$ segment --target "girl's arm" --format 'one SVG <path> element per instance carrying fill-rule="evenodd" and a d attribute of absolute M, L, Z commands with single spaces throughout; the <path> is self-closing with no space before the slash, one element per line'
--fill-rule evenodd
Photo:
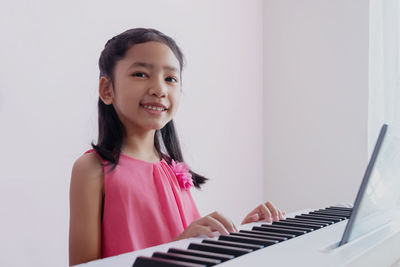
<path fill-rule="evenodd" d="M 73 166 L 70 187 L 70 218 L 69 241 L 69 262 L 70 266 L 101 258 L 101 224 L 102 198 L 104 190 L 104 181 L 103 168 L 95 153 L 89 153 L 80 157 Z"/>

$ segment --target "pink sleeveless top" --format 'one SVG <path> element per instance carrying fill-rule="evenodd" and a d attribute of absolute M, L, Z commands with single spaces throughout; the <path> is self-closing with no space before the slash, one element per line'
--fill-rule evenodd
<path fill-rule="evenodd" d="M 110 166 L 104 166 L 104 183 L 105 191 L 103 216 L 101 228 L 102 232 L 102 258 L 108 257 L 172 241 L 176 237 L 183 232 L 186 227 L 200 216 L 189 190 L 181 189 L 174 172 L 165 160 L 155 163 L 143 161 L 121 154 L 119 162 L 115 169 L 109 173 Z M 96 151 L 90 150 L 85 153 Z"/>

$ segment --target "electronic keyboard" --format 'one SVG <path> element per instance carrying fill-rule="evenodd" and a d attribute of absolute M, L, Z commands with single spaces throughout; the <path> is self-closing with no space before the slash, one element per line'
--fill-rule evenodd
<path fill-rule="evenodd" d="M 330 225 L 346 220 L 350 217 L 352 209 L 344 207 L 337 207 L 333 206 L 328 208 L 309 212 L 309 213 L 297 215 L 293 218 L 289 218 L 270 224 L 265 223 L 258 226 L 253 226 L 251 230 L 241 230 L 236 233 L 231 233 L 228 235 L 221 235 L 216 239 L 203 239 L 202 242 L 196 242 L 190 243 L 186 249 L 178 248 L 171 248 L 166 252 L 154 252 L 151 257 L 145 256 L 140 256 L 136 258 L 133 267 L 171 267 L 186 266 L 190 267 L 211 266 L 218 265 L 222 263 L 236 258 L 277 244 L 321 229 Z"/>
<path fill-rule="evenodd" d="M 327 208 L 315 210 L 306 210 L 294 213 L 288 214 L 285 219 L 274 223 L 259 222 L 238 226 L 239 232 L 226 235 L 221 235 L 211 238 L 205 236 L 176 241 L 87 263 L 85 266 L 112 267 L 171 266 L 219 266 L 223 267 L 244 266 L 336 266 L 390 266 L 400 259 L 400 225 L 397 221 L 384 225 L 357 239 L 342 246 L 338 247 L 352 208 L 332 206 Z"/>

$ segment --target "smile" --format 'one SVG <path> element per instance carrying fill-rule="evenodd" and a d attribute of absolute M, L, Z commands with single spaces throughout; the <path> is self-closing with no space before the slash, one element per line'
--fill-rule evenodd
<path fill-rule="evenodd" d="M 146 105 L 142 105 L 142 107 L 143 107 L 150 110 L 158 111 L 162 111 L 166 110 L 165 108 L 161 107 Z"/>

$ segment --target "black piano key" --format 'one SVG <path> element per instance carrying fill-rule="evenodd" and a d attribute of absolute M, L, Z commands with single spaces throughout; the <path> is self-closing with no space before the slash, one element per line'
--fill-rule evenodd
<path fill-rule="evenodd" d="M 249 230 L 240 230 L 239 233 L 247 233 L 261 235 L 271 236 L 284 237 L 288 238 L 288 239 L 296 237 L 297 236 L 293 234 L 281 233 L 265 231 Z"/>
<path fill-rule="evenodd" d="M 133 267 L 183 267 L 181 266 L 188 267 L 205 267 L 205 265 L 192 263 L 184 262 L 175 260 L 160 258 L 151 257 L 139 256 L 141 257 L 137 257 L 133 265 Z"/>
<path fill-rule="evenodd" d="M 339 218 L 332 218 L 322 217 L 314 215 L 296 215 L 295 218 L 306 218 L 318 220 L 324 220 L 322 221 L 328 220 L 336 222 L 334 223 L 339 222 L 343 220 Z"/>
<path fill-rule="evenodd" d="M 331 214 L 337 216 L 350 217 L 351 215 L 351 213 L 345 213 L 333 212 L 319 211 L 315 211 L 315 214 L 324 214 L 329 215 Z"/>
<path fill-rule="evenodd" d="M 325 208 L 327 209 L 320 209 L 318 210 L 328 211 L 335 212 L 350 213 L 353 211 L 351 210 L 345 210 L 335 209 L 331 209 Z"/>
<path fill-rule="evenodd" d="M 343 213 L 350 213 L 353 211 L 349 210 L 345 210 L 329 209 L 319 209 L 317 210 L 313 210 L 316 211 L 324 211 L 328 212 Z"/>
<path fill-rule="evenodd" d="M 301 222 L 303 222 L 308 223 L 306 222 L 317 224 L 317 225 L 319 224 L 323 226 L 327 226 L 335 223 L 332 221 L 327 221 L 315 220 L 309 219 L 293 218 L 286 218 L 286 221 Z"/>
<path fill-rule="evenodd" d="M 351 216 L 351 214 L 336 213 L 326 212 L 320 212 L 316 211 L 318 212 L 311 212 L 308 214 L 314 214 L 321 215 L 332 216 L 343 217 L 347 218 Z"/>
<path fill-rule="evenodd" d="M 235 256 L 235 257 L 243 255 L 253 251 L 252 249 L 248 249 L 233 247 L 218 245 L 202 243 L 191 243 L 188 248 L 189 249 L 205 251 L 211 252 L 218 253 L 226 254 Z"/>
<path fill-rule="evenodd" d="M 346 217 L 350 216 L 350 213 L 333 212 L 325 211 L 314 211 L 309 213 L 310 214 L 317 214 L 326 215 L 341 216 Z"/>
<path fill-rule="evenodd" d="M 351 214 L 352 210 L 346 210 L 330 209 L 323 209 L 322 211 L 332 212 L 343 213 Z"/>
<path fill-rule="evenodd" d="M 208 252 L 204 251 L 188 249 L 172 248 L 171 247 L 168 251 L 168 252 L 194 256 L 203 257 L 221 260 L 223 262 L 227 261 L 234 258 L 234 256 L 232 255 L 217 253 Z"/>
<path fill-rule="evenodd" d="M 332 206 L 325 209 L 328 209 L 339 210 L 352 211 L 353 209 L 354 208 L 342 207 Z"/>
<path fill-rule="evenodd" d="M 254 226 L 252 229 L 252 230 L 261 231 L 275 232 L 276 233 L 290 234 L 298 236 L 303 234 L 307 233 L 307 231 L 297 230 L 288 229 L 278 228 L 270 228 Z"/>
<path fill-rule="evenodd" d="M 260 245 L 264 246 L 264 247 L 276 244 L 278 242 L 277 240 L 273 240 L 263 239 L 251 237 L 236 236 L 228 235 L 221 235 L 219 238 L 219 240 L 229 241 L 236 242 L 247 243 L 251 244 Z"/>
<path fill-rule="evenodd" d="M 315 212 L 323 212 L 338 213 L 349 214 L 352 212 L 350 211 L 334 210 L 321 209 L 319 210 L 312 210 Z"/>
<path fill-rule="evenodd" d="M 187 255 L 172 253 L 158 252 L 154 252 L 152 256 L 153 257 L 170 259 L 193 263 L 202 264 L 206 266 L 213 266 L 218 264 L 222 262 L 220 260 L 207 258 L 195 256 Z"/>
<path fill-rule="evenodd" d="M 237 242 L 221 240 L 207 239 L 205 239 L 201 242 L 209 244 L 213 244 L 227 246 L 242 248 L 248 249 L 257 250 L 264 247 L 263 245 L 250 244 L 241 242 Z"/>
<path fill-rule="evenodd" d="M 346 218 L 347 217 L 339 216 L 328 215 L 320 214 L 300 214 L 303 215 L 313 216 L 324 217 L 330 219 L 338 219 L 345 220 Z"/>
<path fill-rule="evenodd" d="M 299 214 L 301 215 L 296 215 L 295 217 L 296 219 L 296 216 L 308 216 L 310 218 L 322 218 L 326 220 L 338 220 L 336 219 L 344 220 L 342 219 L 337 217 L 325 215 L 311 214 Z"/>
<path fill-rule="evenodd" d="M 304 227 L 290 226 L 273 225 L 269 224 L 262 224 L 261 227 L 267 227 L 278 228 L 291 229 L 296 230 L 300 230 L 304 231 L 309 232 L 313 231 L 313 229 L 308 227 Z"/>
<path fill-rule="evenodd" d="M 326 209 L 320 209 L 316 211 L 325 211 L 338 212 L 347 213 L 351 213 L 352 211 L 352 209 L 348 210 L 334 209 L 324 208 Z"/>
<path fill-rule="evenodd" d="M 279 222 L 275 222 L 271 225 L 293 226 L 305 227 L 309 227 L 315 230 L 317 230 L 321 228 L 323 228 L 323 226 L 310 223 L 301 223 L 297 222 L 283 221 L 277 221 Z"/>
<path fill-rule="evenodd" d="M 234 232 L 235 233 L 230 233 L 230 235 L 237 236 L 251 237 L 264 239 L 271 240 L 275 240 L 280 242 L 283 241 L 288 240 L 288 238 L 286 237 L 281 237 L 269 235 L 256 234 L 252 233 Z"/>
<path fill-rule="evenodd" d="M 349 218 L 351 216 L 349 215 L 336 214 L 324 213 L 311 213 L 307 215 L 313 215 L 328 216 L 338 218 L 340 218 L 344 220 Z"/>

